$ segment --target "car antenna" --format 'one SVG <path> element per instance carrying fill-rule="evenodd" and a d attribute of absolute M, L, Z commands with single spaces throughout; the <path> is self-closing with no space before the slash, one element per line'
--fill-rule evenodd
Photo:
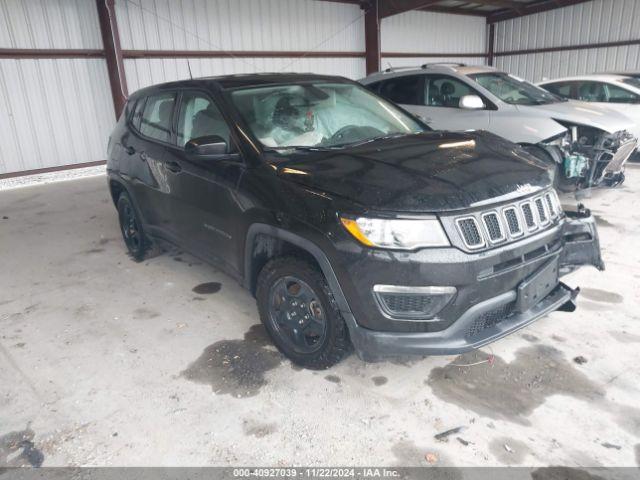
<path fill-rule="evenodd" d="M 188 68 L 190 80 L 193 80 L 192 74 L 190 66 L 189 60 L 188 58 L 186 59 L 187 61 Z"/>

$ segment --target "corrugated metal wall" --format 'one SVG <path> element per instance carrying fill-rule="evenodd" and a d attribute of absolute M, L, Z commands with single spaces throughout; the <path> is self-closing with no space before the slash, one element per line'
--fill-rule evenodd
<path fill-rule="evenodd" d="M 238 73 L 265 72 L 282 72 L 287 71 L 320 73 L 345 76 L 349 78 L 356 79 L 365 76 L 365 64 L 363 58 L 231 58 L 190 58 L 188 61 L 193 77 L 197 77 Z M 145 58 L 143 59 L 125 59 L 124 63 L 128 86 L 130 92 L 154 84 L 169 81 L 189 78 L 189 68 L 186 59 L 153 59 Z"/>
<path fill-rule="evenodd" d="M 595 0 L 577 5 L 496 23 L 496 52 L 529 49 L 609 42 L 634 39 L 640 39 L 640 0 Z M 539 81 L 543 79 L 611 70 L 640 69 L 640 45 L 629 46 L 505 56 L 495 57 L 497 67 L 533 81 Z"/>
<path fill-rule="evenodd" d="M 362 10 L 356 5 L 306 0 L 117 0 L 116 9 L 123 49 L 146 50 L 299 51 L 364 52 L 364 19 Z M 199 76 L 262 71 L 287 71 L 329 73 L 355 78 L 363 77 L 365 70 L 365 58 L 239 58 L 231 56 L 227 58 L 189 59 L 193 75 Z M 125 67 L 130 91 L 155 83 L 188 77 L 187 60 L 169 59 L 125 59 Z"/>
<path fill-rule="evenodd" d="M 484 17 L 453 15 L 430 12 L 422 12 L 412 11 L 382 19 L 381 27 L 381 38 L 382 52 L 427 53 L 453 53 L 457 54 L 482 53 L 486 51 L 486 22 Z M 391 65 L 395 67 L 419 65 L 430 62 L 457 62 L 475 65 L 482 65 L 486 63 L 486 57 L 435 57 L 395 57 L 383 56 L 382 63 L 385 68 Z"/>
<path fill-rule="evenodd" d="M 454 15 L 430 12 L 411 11 L 382 19 L 381 25 L 381 34 L 382 52 L 389 52 L 480 53 L 485 51 L 486 20 L 482 17 Z"/>
<path fill-rule="evenodd" d="M 0 174 L 4 173 L 95 161 L 104 159 L 108 134 L 114 122 L 114 111 L 104 59 L 0 59 Z M 2 0 L 0 4 L 0 48 L 51 48 L 102 49 L 95 2 L 83 0 Z"/>
<path fill-rule="evenodd" d="M 122 49 L 127 50 L 167 50 L 364 52 L 364 13 L 358 5 L 310 0 L 115 0 Z M 104 160 L 107 139 L 115 119 L 105 60 L 101 58 L 68 59 L 0 59 L 0 174 L 12 172 Z M 103 49 L 95 0 L 0 0 L 0 48 L 53 49 Z M 483 19 L 421 12 L 413 12 L 382 20 L 382 49 L 391 52 L 422 52 L 477 53 L 485 50 L 485 28 Z M 231 56 L 223 58 L 190 58 L 189 63 L 194 76 L 263 71 L 292 71 L 337 74 L 356 79 L 365 75 L 365 56 L 316 58 L 268 57 L 238 58 Z M 188 77 L 189 69 L 185 58 L 132 58 L 125 60 L 125 73 L 130 92 L 151 84 Z M 382 62 L 396 65 L 415 64 L 448 59 L 408 58 L 386 58 Z M 483 58 L 453 58 L 468 63 L 483 63 Z"/>

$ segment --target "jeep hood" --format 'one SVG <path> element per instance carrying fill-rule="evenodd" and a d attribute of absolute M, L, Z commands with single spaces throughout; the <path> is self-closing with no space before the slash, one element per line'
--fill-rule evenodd
<path fill-rule="evenodd" d="M 280 177 L 309 188 L 356 202 L 365 210 L 403 212 L 442 212 L 477 207 L 524 196 L 548 187 L 551 183 L 549 170 L 538 160 L 514 144 L 487 132 L 431 132 L 407 137 L 375 141 L 355 147 L 317 151 L 299 151 L 290 155 L 288 161 L 271 160 Z"/>
<path fill-rule="evenodd" d="M 585 102 L 569 100 L 567 101 L 535 106 L 525 105 L 517 105 L 518 110 L 527 113 L 531 113 L 544 116 L 578 125 L 584 125 L 591 126 L 610 133 L 614 133 L 621 130 L 633 130 L 633 124 L 629 118 L 618 112 L 608 107 Z"/>

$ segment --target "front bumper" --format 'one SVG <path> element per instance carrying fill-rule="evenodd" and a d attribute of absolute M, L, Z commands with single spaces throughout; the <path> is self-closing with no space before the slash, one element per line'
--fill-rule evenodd
<path fill-rule="evenodd" d="M 558 277 L 586 264 L 603 269 L 595 221 L 588 211 L 575 212 L 568 212 L 561 223 L 534 238 L 477 255 L 466 255 L 466 262 L 460 262 L 458 255 L 417 256 L 398 263 L 396 257 L 385 257 L 385 263 L 373 257 L 350 265 L 360 274 L 353 278 L 356 289 L 346 288 L 347 298 L 354 309 L 342 312 L 349 329 L 352 342 L 359 356 L 370 361 L 385 357 L 411 354 L 424 355 L 457 354 L 483 346 L 522 328 L 554 310 L 574 311 L 573 301 L 578 292 L 559 282 Z M 371 294 L 372 283 L 394 283 L 402 281 L 415 285 L 451 285 L 457 288 L 457 296 L 435 319 L 423 321 L 393 318 L 382 315 Z M 523 287 L 528 285 L 551 265 L 556 267 L 553 280 L 546 276 L 542 282 L 542 288 L 547 287 L 534 305 L 531 300 L 522 308 Z M 514 266 L 487 274 L 487 267 L 506 264 Z M 537 252 L 541 253 L 519 264 L 513 264 L 514 259 L 525 258 Z M 366 261 L 370 273 L 365 276 L 363 266 Z M 426 260 L 439 262 L 422 264 L 418 260 Z"/>
<path fill-rule="evenodd" d="M 516 300 L 516 291 L 509 291 L 473 306 L 448 328 L 443 331 L 430 333 L 403 333 L 379 332 L 360 327 L 352 316 L 347 320 L 352 342 L 360 357 L 368 361 L 372 361 L 389 356 L 402 355 L 442 355 L 463 353 L 483 346 L 521 329 L 544 315 L 562 308 L 572 309 L 572 302 L 578 293 L 578 289 L 573 290 L 560 282 L 552 292 L 526 312 L 504 315 Z"/>

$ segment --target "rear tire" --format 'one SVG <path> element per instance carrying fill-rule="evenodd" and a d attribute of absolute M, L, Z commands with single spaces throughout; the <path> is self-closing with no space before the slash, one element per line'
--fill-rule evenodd
<path fill-rule="evenodd" d="M 150 244 L 144 232 L 140 218 L 128 193 L 124 190 L 120 195 L 117 202 L 117 208 L 122 236 L 129 253 L 134 260 L 138 262 L 142 261 L 145 257 L 149 249 Z"/>
<path fill-rule="evenodd" d="M 276 347 L 294 363 L 303 367 L 316 370 L 326 369 L 337 363 L 352 350 L 347 327 L 337 307 L 325 278 L 318 269 L 304 260 L 294 257 L 281 257 L 268 262 L 260 272 L 257 283 L 256 296 L 260 318 Z"/>

